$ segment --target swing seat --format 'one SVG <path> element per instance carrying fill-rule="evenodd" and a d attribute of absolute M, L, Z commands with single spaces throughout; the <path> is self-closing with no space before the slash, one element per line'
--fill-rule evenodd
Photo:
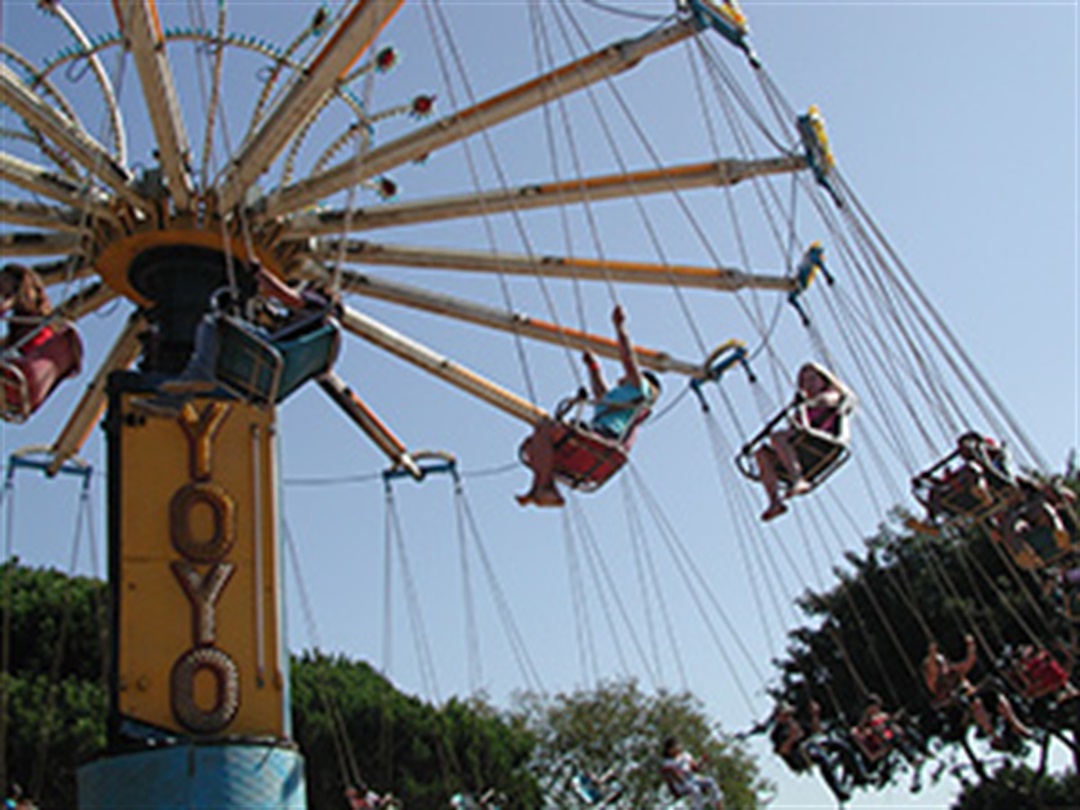
<path fill-rule="evenodd" d="M 887 728 L 880 728 L 864 729 L 857 727 L 851 729 L 850 737 L 855 742 L 858 751 L 868 763 L 875 764 L 886 757 L 895 746 L 895 732 Z"/>
<path fill-rule="evenodd" d="M 573 793 L 587 805 L 598 807 L 608 807 L 622 796 L 622 789 L 617 782 L 613 784 L 609 784 L 610 771 L 598 780 L 586 772 L 579 771 L 573 774 L 570 780 L 570 785 Z"/>
<path fill-rule="evenodd" d="M 220 383 L 233 393 L 255 404 L 278 404 L 307 381 L 330 370 L 340 348 L 340 332 L 335 320 L 322 313 L 288 327 L 271 336 L 246 321 L 230 316 L 222 316 L 218 319 L 219 345 L 215 375 Z"/>
<path fill-rule="evenodd" d="M 981 521 L 1000 513 L 1013 502 L 1017 489 L 1014 481 L 986 463 L 982 464 L 985 471 L 983 478 L 987 486 L 985 494 L 977 487 L 978 477 L 957 449 L 947 456 L 912 479 L 912 491 L 915 498 L 932 515 L 943 516 L 946 522 L 959 519 Z"/>
<path fill-rule="evenodd" d="M 1018 560 L 1018 564 L 1028 570 L 1034 570 L 1054 564 L 1075 549 L 1075 529 L 1071 532 L 1067 531 L 1063 538 L 1049 526 L 1041 525 L 1032 528 L 1023 533 L 1022 541 L 1031 554 L 1025 557 L 1026 566 Z"/>
<path fill-rule="evenodd" d="M 1069 676 L 1065 669 L 1058 662 L 1048 655 L 1043 655 L 1019 662 L 1014 671 L 1021 695 L 1028 700 L 1036 700 L 1053 694 L 1065 687 L 1069 680 Z"/>
<path fill-rule="evenodd" d="M 571 780 L 571 785 L 574 792 L 578 797 L 588 804 L 593 805 L 599 803 L 603 798 L 603 794 L 599 787 L 587 776 L 583 774 L 575 774 Z"/>
<path fill-rule="evenodd" d="M 850 456 L 850 449 L 845 438 L 804 426 L 793 425 L 791 444 L 803 473 L 803 477 L 811 489 L 815 489 L 841 467 Z M 775 453 L 768 443 L 771 430 L 760 434 L 743 447 L 737 459 L 738 468 L 749 480 L 760 481 L 761 477 L 756 458 L 758 450 L 764 448 L 767 452 Z M 793 478 L 783 465 L 776 464 L 777 476 L 782 486 L 789 487 L 793 482 Z"/>
<path fill-rule="evenodd" d="M 1070 555 L 1080 552 L 1080 533 L 1075 512 L 1071 507 L 1068 499 L 1055 484 L 1039 485 L 1021 478 L 1017 485 L 1016 505 L 1005 510 L 1001 520 L 1014 526 L 1021 521 L 1027 524 L 1027 528 L 1017 533 L 1015 547 L 1007 542 L 1003 543 L 1017 565 L 1025 570 L 1036 571 L 1047 566 L 1056 565 Z M 1047 516 L 1047 509 L 1053 513 L 1053 518 Z M 992 536 L 999 536 L 996 531 Z"/>
<path fill-rule="evenodd" d="M 72 326 L 57 327 L 53 335 L 41 342 L 7 354 L 0 363 L 0 418 L 11 423 L 21 423 L 27 420 L 44 402 L 60 382 L 80 372 L 84 346 L 78 333 Z"/>
<path fill-rule="evenodd" d="M 847 392 L 837 404 L 835 411 L 835 431 L 825 430 L 803 423 L 800 418 L 802 402 L 798 397 L 772 418 L 754 437 L 744 444 L 736 460 L 737 467 L 744 476 L 756 482 L 762 481 L 756 457 L 759 449 L 776 455 L 769 439 L 781 423 L 785 421 L 790 434 L 790 443 L 802 471 L 802 476 L 812 491 L 840 468 L 850 456 L 850 419 L 855 407 L 854 397 Z M 775 466 L 781 488 L 786 489 L 794 483 L 790 472 L 779 462 Z"/>
<path fill-rule="evenodd" d="M 554 429 L 554 474 L 556 479 L 576 490 L 591 492 L 600 488 L 626 464 L 629 448 L 625 443 L 604 437 L 576 424 L 559 422 Z M 529 439 L 519 448 L 519 455 L 524 464 L 529 465 Z"/>
<path fill-rule="evenodd" d="M 554 456 L 553 471 L 555 479 L 571 488 L 585 492 L 592 492 L 600 488 L 625 465 L 639 425 L 648 417 L 651 411 L 647 404 L 636 404 L 634 416 L 620 438 L 606 436 L 593 429 L 579 418 L 571 419 L 566 417 L 575 407 L 579 416 L 583 407 L 588 401 L 588 393 L 582 388 L 576 395 L 562 400 L 556 407 L 552 440 Z M 530 466 L 530 437 L 519 447 L 519 457 L 524 464 Z"/>

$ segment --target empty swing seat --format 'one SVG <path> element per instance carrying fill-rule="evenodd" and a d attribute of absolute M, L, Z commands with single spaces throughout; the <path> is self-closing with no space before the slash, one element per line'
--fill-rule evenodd
<path fill-rule="evenodd" d="M 233 393 L 255 404 L 278 404 L 305 382 L 330 370 L 336 358 L 340 345 L 340 331 L 335 320 L 323 312 L 271 335 L 246 321 L 230 316 L 223 316 L 218 319 L 219 343 L 215 375 L 220 383 Z"/>
<path fill-rule="evenodd" d="M 47 337 L 29 342 L 20 349 L 5 354 L 0 364 L 0 418 L 10 422 L 21 423 L 30 417 L 44 402 L 60 382 L 80 372 L 84 346 L 78 333 L 71 325 L 58 328 Z"/>
<path fill-rule="evenodd" d="M 1023 541 L 1030 551 L 1034 558 L 1027 560 L 1027 566 L 1021 563 L 1021 567 L 1033 570 L 1056 563 L 1073 549 L 1067 542 L 1062 543 L 1057 535 L 1049 526 L 1037 526 L 1024 533 Z"/>

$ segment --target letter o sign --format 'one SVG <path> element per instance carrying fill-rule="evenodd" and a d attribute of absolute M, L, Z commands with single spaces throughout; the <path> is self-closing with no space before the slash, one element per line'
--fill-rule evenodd
<path fill-rule="evenodd" d="M 171 692 L 174 715 L 185 728 L 197 733 L 214 733 L 222 730 L 232 721 L 238 712 L 240 689 L 238 668 L 233 660 L 224 652 L 216 648 L 205 647 L 188 650 L 174 665 L 171 674 Z M 195 677 L 201 670 L 209 673 L 215 679 L 215 699 L 213 707 L 208 710 L 199 706 L 195 699 Z"/>
<path fill-rule="evenodd" d="M 185 558 L 197 562 L 213 562 L 221 559 L 231 550 L 236 538 L 236 508 L 234 499 L 219 485 L 209 482 L 191 482 L 177 491 L 170 502 L 170 534 L 173 545 Z M 197 536 L 192 522 L 200 507 L 208 511 L 210 518 L 210 531 Z"/>

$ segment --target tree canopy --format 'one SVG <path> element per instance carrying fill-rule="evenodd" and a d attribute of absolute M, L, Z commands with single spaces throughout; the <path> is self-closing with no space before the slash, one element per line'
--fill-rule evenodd
<path fill-rule="evenodd" d="M 308 805 L 314 808 L 342 806 L 345 786 L 364 786 L 401 797 L 406 807 L 439 808 L 457 791 L 477 796 L 490 788 L 503 796 L 509 808 L 583 807 L 565 788 L 570 766 L 600 771 L 616 765 L 626 790 L 620 808 L 654 805 L 660 796 L 658 740 L 673 733 L 706 762 L 728 797 L 730 808 L 759 808 L 771 790 L 740 743 L 714 729 L 698 701 L 690 694 L 645 694 L 631 681 L 550 697 L 524 695 L 509 709 L 497 709 L 481 697 L 453 698 L 438 707 L 403 693 L 366 663 L 309 651 L 292 658 L 291 688 L 293 735 L 305 756 Z M 20 784 L 44 806 L 76 807 L 76 769 L 106 749 L 106 708 L 104 628 L 105 583 L 10 563 L 2 568 L 6 598 L 1 605 L 9 646 L 3 678 L 6 781 Z"/>
<path fill-rule="evenodd" d="M 887 709 L 901 712 L 904 725 L 939 763 L 930 773 L 959 775 L 974 769 L 981 782 L 997 782 L 994 772 L 1009 776 L 1014 794 L 1022 783 L 1032 789 L 1045 774 L 1049 747 L 1060 743 L 1079 764 L 1080 700 L 1058 700 L 1060 693 L 1034 698 L 1020 688 L 1007 654 L 1025 647 L 1049 651 L 1066 671 L 1076 654 L 1076 617 L 1063 608 L 1059 568 L 1022 569 L 980 522 L 951 527 L 940 533 L 921 531 L 899 512 L 866 542 L 863 554 L 847 553 L 846 567 L 834 569 L 839 581 L 825 593 L 806 592 L 798 603 L 808 623 L 790 632 L 785 658 L 779 661 L 780 683 L 774 691 L 776 699 L 803 708 L 814 702 L 820 707 L 825 733 L 847 738 L 872 693 L 881 696 Z M 934 700 L 924 680 L 924 660 L 933 641 L 951 662 L 966 657 L 967 636 L 972 636 L 977 662 L 968 678 L 977 691 L 966 708 L 951 718 Z M 993 722 L 999 724 L 999 696 L 1005 697 L 1032 734 L 1027 739 L 1006 735 L 1008 751 L 997 739 L 993 748 L 969 729 L 976 700 L 983 702 Z M 1003 756 L 1014 760 L 1017 767 L 1030 755 L 1039 763 L 1027 781 L 1012 778 L 1024 770 L 988 768 L 987 761 Z M 1066 557 L 1060 568 L 1073 565 Z"/>
<path fill-rule="evenodd" d="M 576 773 L 589 773 L 597 777 L 610 771 L 623 790 L 619 807 L 659 807 L 671 800 L 660 778 L 661 746 L 664 739 L 673 736 L 704 765 L 705 772 L 716 780 L 723 790 L 728 810 L 749 810 L 763 806 L 772 795 L 773 786 L 761 777 L 757 765 L 737 739 L 714 728 L 699 702 L 691 693 L 645 693 L 632 681 L 611 681 L 588 690 L 579 690 L 548 697 L 526 694 L 520 695 L 512 714 L 536 738 L 532 767 L 551 798 L 568 797 L 570 781 Z M 561 806 L 577 807 L 569 796 Z"/>

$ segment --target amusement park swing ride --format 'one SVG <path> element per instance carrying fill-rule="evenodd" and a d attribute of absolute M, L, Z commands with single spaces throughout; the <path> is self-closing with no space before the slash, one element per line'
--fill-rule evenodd
<path fill-rule="evenodd" d="M 1047 468 L 852 193 L 834 163 L 821 111 L 790 107 L 751 46 L 746 18 L 737 2 L 686 0 L 652 13 L 615 15 L 631 35 L 596 42 L 566 4 L 528 8 L 535 61 L 515 84 L 501 85 L 465 56 L 443 4 L 361 1 L 307 11 L 284 44 L 235 30 L 227 2 L 170 17 L 151 0 L 116 0 L 94 34 L 61 1 L 39 0 L 40 22 L 68 43 L 53 54 L 27 54 L 5 39 L 0 78 L 5 113 L 1 162 L 5 306 L 10 316 L 0 409 L 9 423 L 32 420 L 59 386 L 86 385 L 55 441 L 12 462 L 54 475 L 80 469 L 77 456 L 99 423 L 106 435 L 112 652 L 108 755 L 80 771 L 80 805 L 97 808 L 195 795 L 216 806 L 303 807 L 303 757 L 289 742 L 287 654 L 282 637 L 278 478 L 278 407 L 305 384 L 322 392 L 401 475 L 422 480 L 435 469 L 364 400 L 368 388 L 342 373 L 343 336 L 384 351 L 532 430 L 555 423 L 554 474 L 559 486 L 586 494 L 639 474 L 630 462 L 631 433 L 663 430 L 664 400 L 634 410 L 623 433 L 604 435 L 586 409 L 612 407 L 582 373 L 578 353 L 623 367 L 616 391 L 645 371 L 663 377 L 666 399 L 701 403 L 713 453 L 741 475 L 722 485 L 736 531 L 758 541 L 784 511 L 814 516 L 834 473 L 857 466 L 874 501 L 895 504 L 896 478 L 915 475 L 915 497 L 939 532 L 961 521 L 1001 520 L 1021 505 L 1012 473 L 991 495 L 935 501 L 930 493 L 957 440 L 975 427 L 1008 440 L 1026 468 Z M 426 313 L 512 340 L 527 396 L 439 352 L 378 316 L 395 308 Z M 601 290 L 616 313 L 641 289 L 665 294 L 672 328 L 659 348 L 629 341 L 617 316 L 615 338 L 588 324 L 586 288 Z M 1052 501 L 1058 519 L 1040 535 L 1003 537 L 1023 568 L 1059 565 L 1078 551 L 1071 503 Z M 432 37 L 423 76 L 436 88 L 386 100 L 403 55 L 386 43 L 407 14 Z M 693 99 L 694 139 L 642 107 L 653 65 L 678 74 Z M 528 359 L 533 343 L 564 355 L 583 393 L 548 411 Z M 119 303 L 127 318 L 97 367 L 90 368 L 79 324 Z M 706 334 L 700 314 L 705 297 L 745 333 Z M 21 290 L 37 278 L 53 306 L 28 310 Z M 805 335 L 800 355 L 781 353 L 781 333 Z M 674 353 L 676 322 L 694 347 L 688 360 Z M 771 498 L 762 523 L 754 503 L 758 481 Z M 1035 492 L 1034 525 L 1049 495 Z"/>

